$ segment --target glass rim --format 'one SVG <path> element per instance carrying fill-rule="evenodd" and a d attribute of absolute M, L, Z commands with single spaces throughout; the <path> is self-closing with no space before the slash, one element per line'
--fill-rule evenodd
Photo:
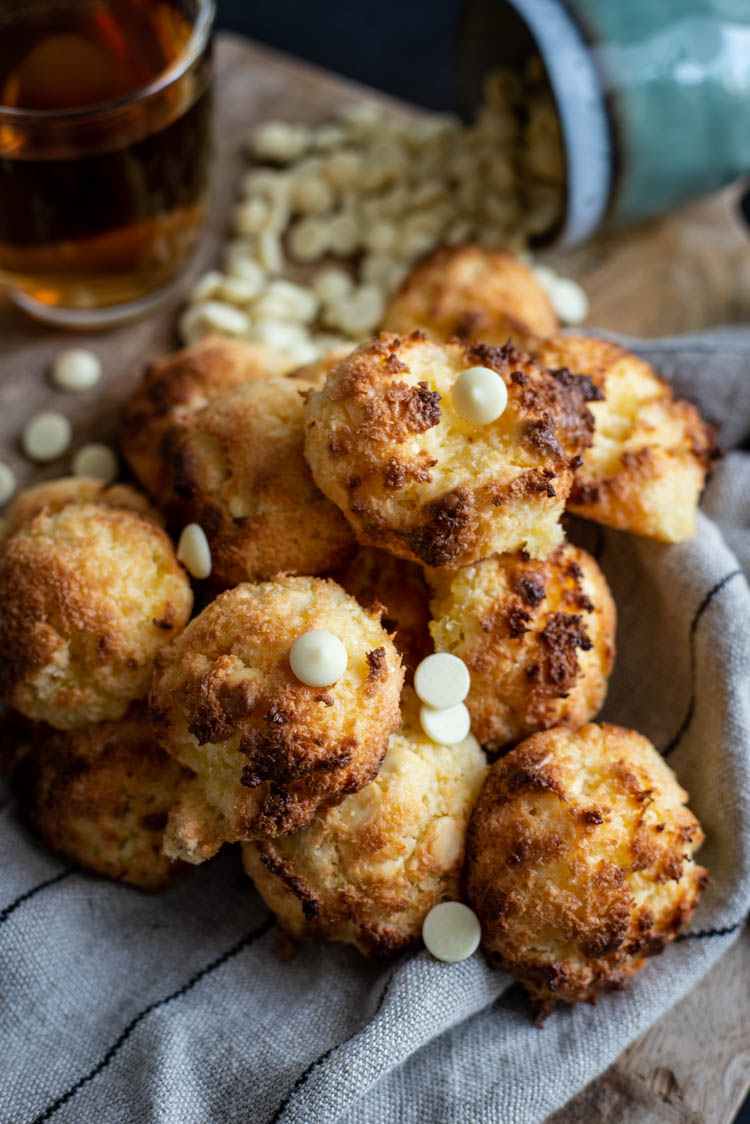
<path fill-rule="evenodd" d="M 189 38 L 180 53 L 166 69 L 161 72 L 150 82 L 118 97 L 93 104 L 71 109 L 43 110 L 6 106 L 0 101 L 0 119 L 30 122 L 81 122 L 128 106 L 137 101 L 153 96 L 166 89 L 181 77 L 202 53 L 209 39 L 216 13 L 216 0 L 198 0 L 198 13 Z"/>

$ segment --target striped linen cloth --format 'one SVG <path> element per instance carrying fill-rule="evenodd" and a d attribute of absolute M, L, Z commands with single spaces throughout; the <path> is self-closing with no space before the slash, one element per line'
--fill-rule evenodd
<path fill-rule="evenodd" d="M 701 978 L 736 938 L 750 905 L 750 593 L 745 576 L 750 564 L 750 331 L 725 331 L 689 338 L 631 344 L 723 426 L 720 435 L 729 451 L 708 487 L 695 541 L 671 547 L 581 523 L 582 544 L 595 552 L 612 586 L 620 614 L 618 658 L 604 717 L 643 731 L 668 756 L 708 834 L 701 856 L 714 878 L 689 932 L 651 963 L 627 990 L 552 1016 L 536 1030 L 521 991 L 507 975 L 490 969 L 479 953 L 459 965 L 442 964 L 422 952 L 387 966 L 372 964 L 344 945 L 308 945 L 289 961 L 278 959 L 279 930 L 243 873 L 235 847 L 156 898 L 84 873 L 45 850 L 20 822 L 10 802 L 0 811 L 0 1120 L 13 1124 L 47 1121 L 107 1124 L 272 1124 L 447 1124 L 470 1121 L 523 1124 L 541 1121 L 590 1081 Z"/>

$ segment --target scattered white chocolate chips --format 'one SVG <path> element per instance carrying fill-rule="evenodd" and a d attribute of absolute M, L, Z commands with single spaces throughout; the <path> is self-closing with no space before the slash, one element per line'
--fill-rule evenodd
<path fill-rule="evenodd" d="M 118 462 L 114 451 L 107 445 L 96 443 L 91 443 L 81 447 L 76 453 L 72 462 L 72 468 L 74 476 L 92 478 L 106 484 L 111 484 L 118 474 Z"/>
<path fill-rule="evenodd" d="M 3 462 L 0 462 L 0 506 L 6 504 L 10 499 L 14 493 L 16 486 L 15 476 L 10 466 Z"/>
<path fill-rule="evenodd" d="M 281 121 L 266 121 L 251 131 L 246 150 L 256 165 L 243 175 L 233 224 L 234 236 L 225 249 L 223 272 L 213 269 L 196 283 L 179 325 L 184 344 L 191 344 L 211 332 L 255 340 L 273 338 L 272 346 L 288 356 L 290 368 L 326 353 L 320 330 L 331 329 L 354 344 L 378 329 L 386 302 L 421 255 L 440 245 L 477 241 L 485 248 L 522 251 L 531 236 L 553 229 L 562 219 L 565 198 L 563 149 L 555 105 L 538 59 L 519 71 L 493 71 L 484 81 L 484 99 L 470 127 L 451 116 L 408 117 L 367 104 L 345 108 L 336 119 L 317 127 Z M 277 298 L 265 299 L 280 277 L 299 284 L 318 299 L 315 314 L 303 312 L 303 302 L 296 303 L 304 340 L 278 333 L 278 321 L 296 318 L 287 309 L 280 317 Z M 573 293 L 561 287 L 558 295 L 569 316 L 578 316 Z M 309 267 L 319 262 L 322 270 L 311 279 Z"/>
<path fill-rule="evenodd" d="M 420 709 L 420 723 L 423 731 L 432 741 L 442 745 L 453 745 L 462 741 L 469 735 L 471 722 L 469 710 L 464 703 L 461 702 L 453 706 L 442 709 L 437 709 L 427 705 L 422 705 Z"/>
<path fill-rule="evenodd" d="M 55 460 L 67 450 L 71 437 L 71 424 L 65 416 L 56 412 L 44 412 L 33 417 L 24 427 L 21 440 L 23 450 L 30 459 L 42 463 Z"/>
<path fill-rule="evenodd" d="M 452 401 L 455 412 L 464 420 L 477 425 L 485 425 L 497 420 L 504 412 L 508 402 L 507 388 L 501 376 L 489 368 L 481 366 L 475 366 L 461 372 L 454 383 L 452 393 Z"/>
<path fill-rule="evenodd" d="M 301 682 L 313 687 L 323 687 L 333 685 L 346 671 L 348 658 L 346 649 L 338 637 L 325 630 L 314 629 L 306 632 L 296 639 L 290 650 L 289 660 L 292 672 Z"/>
<path fill-rule="evenodd" d="M 459 962 L 471 956 L 479 946 L 481 935 L 481 928 L 477 916 L 468 906 L 456 901 L 441 902 L 432 908 L 425 919 L 422 930 L 423 941 L 428 951 L 437 959 L 448 962 Z"/>
<path fill-rule="evenodd" d="M 50 375 L 53 382 L 59 389 L 74 393 L 82 392 L 91 388 L 98 383 L 102 374 L 102 365 L 99 357 L 89 350 L 78 348 L 71 348 L 63 351 L 55 358 L 50 370 Z"/>
<path fill-rule="evenodd" d="M 191 575 L 197 579 L 204 579 L 209 577 L 212 569 L 212 563 L 210 547 L 205 533 L 199 524 L 192 523 L 185 526 L 180 536 L 177 551 L 177 557 Z"/>
<path fill-rule="evenodd" d="M 416 668 L 414 676 L 414 689 L 420 700 L 433 709 L 441 710 L 453 707 L 465 700 L 470 687 L 470 676 L 467 666 L 461 658 L 447 652 L 436 652 L 424 658 Z"/>

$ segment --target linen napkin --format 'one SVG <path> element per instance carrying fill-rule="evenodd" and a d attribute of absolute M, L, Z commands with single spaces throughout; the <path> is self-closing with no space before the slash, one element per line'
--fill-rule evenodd
<path fill-rule="evenodd" d="M 441 964 L 422 952 L 387 966 L 370 963 L 346 945 L 309 944 L 287 962 L 278 958 L 279 929 L 241 869 L 235 847 L 156 898 L 84 873 L 44 849 L 20 821 L 10 800 L 0 813 L 0 1120 L 14 1124 L 36 1121 L 159 1124 L 448 1124 L 470 1121 L 534 1124 L 565 1103 L 692 987 L 736 939 L 750 906 L 750 589 L 750 450 L 750 369 L 750 330 L 738 329 L 662 341 L 627 341 L 721 426 L 720 438 L 729 451 L 708 486 L 695 540 L 671 547 L 579 522 L 575 537 L 596 555 L 610 582 L 619 608 L 618 657 L 603 718 L 639 729 L 663 752 L 685 786 L 708 837 L 699 857 L 714 878 L 688 932 L 648 965 L 629 988 L 573 1010 L 560 1009 L 537 1030 L 522 992 L 507 975 L 489 968 L 480 953 L 459 964 Z"/>

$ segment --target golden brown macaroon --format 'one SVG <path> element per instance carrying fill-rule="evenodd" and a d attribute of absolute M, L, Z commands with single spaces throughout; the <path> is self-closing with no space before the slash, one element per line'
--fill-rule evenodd
<path fill-rule="evenodd" d="M 305 451 L 317 484 L 348 518 L 360 542 L 430 566 L 459 567 L 496 552 L 524 549 L 542 557 L 561 541 L 560 519 L 580 456 L 590 444 L 594 422 L 586 402 L 599 393 L 589 379 L 559 373 L 557 377 L 515 348 L 433 342 L 417 331 L 405 339 L 386 334 L 363 344 L 329 373 L 324 390 L 308 395 Z M 473 424 L 460 417 L 452 406 L 452 387 L 463 370 L 480 365 L 495 371 L 505 382 L 509 403 L 501 416 L 489 424 Z"/>
<path fill-rule="evenodd" d="M 350 527 L 338 509 L 318 490 L 304 456 L 304 393 L 312 385 L 297 379 L 267 377 L 218 395 L 166 434 L 163 444 L 164 468 L 164 503 L 172 523 L 200 523 L 211 546 L 213 582 L 229 587 L 244 581 L 265 580 L 280 572 L 309 575 L 329 572 L 347 563 L 356 546 Z"/>
<path fill-rule="evenodd" d="M 687 794 L 647 738 L 618 726 L 588 724 L 575 733 L 561 727 L 532 736 L 491 767 L 472 817 L 467 840 L 467 899 L 481 921 L 483 946 L 490 959 L 517 976 L 543 1017 L 558 1002 L 594 1001 L 600 993 L 621 988 L 690 921 L 708 874 L 692 860 L 704 837 L 699 822 L 685 805 Z"/>
<path fill-rule="evenodd" d="M 545 560 L 532 560 L 522 553 L 495 556 L 455 572 L 431 571 L 427 575 L 433 590 L 431 631 L 437 651 L 448 651 L 464 660 L 471 674 L 471 686 L 466 702 L 471 714 L 473 734 L 491 751 L 501 750 L 540 730 L 559 725 L 578 727 L 591 719 L 603 705 L 615 654 L 616 609 L 607 581 L 593 558 L 582 550 L 567 543 L 555 549 Z"/>
<path fill-rule="evenodd" d="M 409 682 L 417 666 L 433 649 L 430 628 L 429 592 L 422 568 L 381 550 L 365 546 L 359 550 L 348 567 L 336 575 L 336 579 L 365 609 L 382 613 L 381 622 L 401 654 Z"/>
<path fill-rule="evenodd" d="M 149 516 L 156 522 L 161 522 L 161 518 L 145 496 L 126 484 L 105 484 L 92 478 L 82 477 L 64 477 L 39 483 L 23 490 L 16 495 L 7 512 L 4 533 L 7 537 L 42 511 L 56 512 L 72 503 L 97 503 L 116 508 L 127 508 Z"/>
<path fill-rule="evenodd" d="M 391 956 L 420 943 L 423 918 L 438 902 L 457 898 L 467 822 L 487 769 L 483 753 L 471 734 L 462 742 L 449 747 L 434 744 L 421 732 L 414 695 L 407 687 L 404 693 L 404 721 L 401 730 L 391 737 L 383 765 L 374 781 L 335 807 L 320 811 L 308 828 L 300 833 L 243 847 L 244 868 L 285 929 L 295 936 L 351 942 L 369 956 Z"/>
<path fill-rule="evenodd" d="M 289 367 L 288 361 L 267 347 L 239 340 L 210 336 L 189 347 L 150 363 L 128 402 L 122 419 L 120 435 L 122 449 L 135 475 L 153 498 L 159 503 L 164 495 L 162 440 L 171 427 L 205 405 L 216 394 L 268 376 L 285 374 Z"/>
<path fill-rule="evenodd" d="M 147 890 L 161 890 L 189 868 L 166 858 L 162 852 L 163 833 L 169 811 L 186 771 L 160 748 L 152 732 L 145 704 L 135 703 L 124 718 L 116 722 L 105 722 L 73 732 L 56 731 L 39 723 L 34 732 L 34 742 L 13 779 L 29 822 L 50 848 L 70 858 L 85 868 Z"/>
<path fill-rule="evenodd" d="M 336 803 L 372 780 L 381 764 L 390 734 L 398 727 L 403 670 L 398 653 L 376 614 L 367 613 L 332 580 L 287 577 L 256 585 L 244 584 L 217 597 L 156 662 L 150 708 L 163 747 L 197 775 L 186 784 L 171 815 L 165 838 L 166 854 L 196 863 L 212 856 L 223 843 L 302 830 L 321 807 Z M 346 672 L 331 686 L 316 689 L 301 682 L 292 672 L 288 658 L 294 640 L 311 629 L 327 630 L 339 638 L 348 653 Z"/>
<path fill-rule="evenodd" d="M 483 250 L 473 244 L 458 247 L 438 249 L 416 265 L 389 303 L 383 321 L 383 330 L 402 335 L 419 328 L 439 339 L 478 340 L 501 347 L 510 340 L 519 347 L 528 347 L 535 341 L 551 335 L 559 329 L 559 322 L 548 295 L 530 268 L 509 253 Z"/>
<path fill-rule="evenodd" d="M 88 503 L 71 503 L 56 512 L 44 510 L 19 528 L 0 549 L 0 694 L 27 717 L 47 722 L 58 729 L 72 729 L 124 715 L 130 702 L 147 694 L 155 653 L 184 627 L 192 609 L 192 593 L 188 579 L 176 559 L 170 539 L 150 518 L 128 509 Z"/>
<path fill-rule="evenodd" d="M 646 362 L 617 344 L 582 336 L 558 336 L 539 348 L 539 358 L 545 365 L 588 374 L 603 393 L 603 400 L 590 405 L 596 422 L 593 444 L 585 453 L 568 501 L 568 509 L 579 515 L 613 527 L 669 542 L 682 542 L 694 535 L 698 502 L 708 472 L 717 454 L 714 427 L 704 422 L 695 406 L 685 400 L 675 399 L 671 388 Z"/>

